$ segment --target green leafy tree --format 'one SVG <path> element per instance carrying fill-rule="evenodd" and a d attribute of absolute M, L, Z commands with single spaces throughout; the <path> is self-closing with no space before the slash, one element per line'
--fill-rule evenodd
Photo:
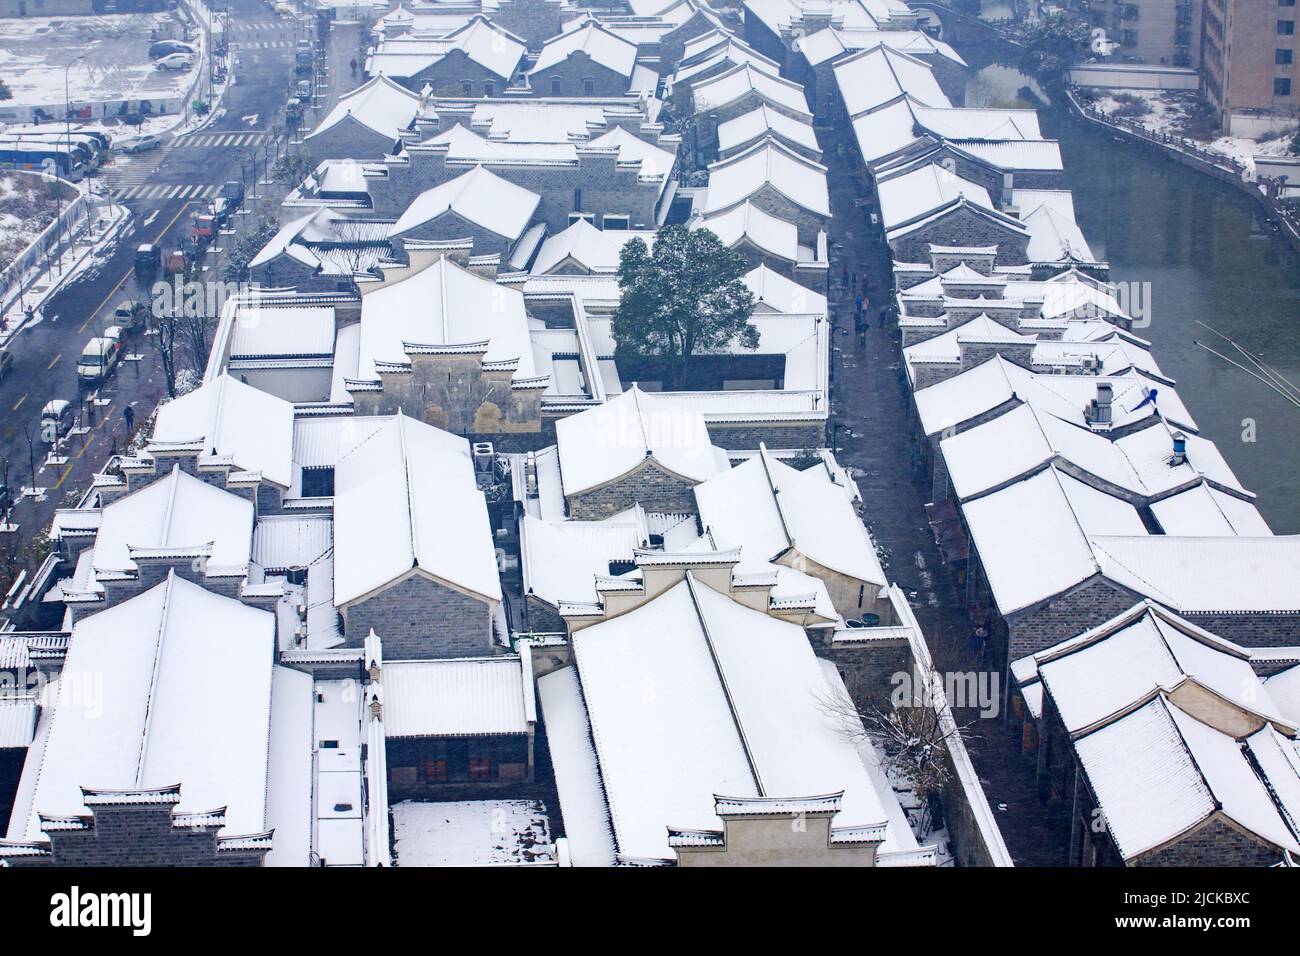
<path fill-rule="evenodd" d="M 680 388 L 693 355 L 718 350 L 733 342 L 750 351 L 758 347 L 759 333 L 750 320 L 755 301 L 743 278 L 749 268 L 743 255 L 725 247 L 714 232 L 706 229 L 692 230 L 680 225 L 667 227 L 657 233 L 651 251 L 640 237 L 632 240 L 622 247 L 618 277 L 622 300 L 612 322 L 618 358 L 657 358 L 665 362 L 673 388 Z"/>
<path fill-rule="evenodd" d="M 1088 47 L 1091 39 L 1090 26 L 1085 22 L 1061 11 L 1052 11 L 1026 24 L 1022 37 L 1024 49 L 1020 68 L 1042 80 L 1052 82 L 1059 81 L 1070 67 Z"/>

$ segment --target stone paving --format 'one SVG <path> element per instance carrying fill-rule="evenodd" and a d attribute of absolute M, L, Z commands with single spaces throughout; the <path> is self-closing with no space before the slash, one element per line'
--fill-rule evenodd
<path fill-rule="evenodd" d="M 895 328 L 880 328 L 879 309 L 888 303 L 892 281 L 889 256 L 879 228 L 870 223 L 869 210 L 858 204 L 869 195 L 851 129 L 818 130 L 827 164 L 833 216 L 831 232 L 831 307 L 833 327 L 831 440 L 842 463 L 853 468 L 864 497 L 864 517 L 878 545 L 884 549 L 887 575 L 908 593 L 939 669 L 946 671 L 987 671 L 987 665 L 969 637 L 975 629 L 950 572 L 943 566 L 926 518 L 927 489 L 917 481 L 916 452 L 907 387 L 901 373 L 901 351 Z M 999 716 L 981 720 L 977 709 L 958 710 L 958 721 L 970 724 L 967 745 L 1016 865 L 1063 865 L 1069 835 L 1061 821 L 1036 795 L 1034 770 Z M 858 296 L 863 300 L 864 333 L 854 334 Z"/>

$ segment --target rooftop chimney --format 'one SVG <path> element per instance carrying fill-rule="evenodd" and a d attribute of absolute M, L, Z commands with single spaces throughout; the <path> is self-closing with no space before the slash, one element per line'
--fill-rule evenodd
<path fill-rule="evenodd" d="M 1172 434 L 1173 452 L 1170 462 L 1171 466 L 1176 467 L 1182 465 L 1187 461 L 1186 448 L 1186 435 L 1180 431 Z"/>
<path fill-rule="evenodd" d="M 1088 424 L 1095 426 L 1104 426 L 1109 427 L 1112 423 L 1112 410 L 1113 388 L 1110 383 L 1099 383 L 1097 387 L 1096 396 L 1090 403 L 1085 413 Z"/>

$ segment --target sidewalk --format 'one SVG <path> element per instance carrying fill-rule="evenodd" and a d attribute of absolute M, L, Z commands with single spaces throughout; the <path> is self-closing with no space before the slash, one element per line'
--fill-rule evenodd
<path fill-rule="evenodd" d="M 833 218 L 831 228 L 833 354 L 831 419 L 839 460 L 851 469 L 863 492 L 866 523 L 881 550 L 887 576 L 907 592 L 940 671 L 988 671 L 987 665 L 972 650 L 969 639 L 975 627 L 942 561 L 928 526 L 924 504 L 928 493 L 915 480 L 911 400 L 901 376 L 901 352 L 894 328 L 880 329 L 876 317 L 892 286 L 890 258 L 879 229 L 870 224 L 866 211 L 854 203 L 865 195 L 857 177 L 861 166 L 850 130 L 819 130 L 828 177 Z M 1000 717 L 980 720 L 975 710 L 956 711 L 959 724 L 971 724 L 965 735 L 968 750 L 1016 865 L 1060 865 L 1065 858 L 1066 834 L 1055 832 L 1036 793 L 1032 762 L 1019 754 Z M 870 326 L 862 345 L 853 332 L 856 296 L 864 298 L 864 318 Z M 857 291 L 842 284 L 844 267 L 860 278 Z"/>
<path fill-rule="evenodd" d="M 47 266 L 25 281 L 26 292 L 22 295 L 14 294 L 8 302 L 0 303 L 0 345 L 6 345 L 30 325 L 42 320 L 42 305 L 110 249 L 120 237 L 132 214 L 123 204 L 114 203 L 92 209 L 90 223 L 70 240 L 65 237 L 62 258 L 50 258 Z M 32 314 L 31 320 L 25 314 L 29 308 Z"/>

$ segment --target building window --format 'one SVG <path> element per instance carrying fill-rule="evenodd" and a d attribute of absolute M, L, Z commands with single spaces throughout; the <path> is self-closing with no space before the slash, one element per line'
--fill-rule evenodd
<path fill-rule="evenodd" d="M 602 219 L 603 229 L 608 230 L 628 230 L 630 227 L 630 216 L 626 214 L 621 214 L 617 215 L 605 214 Z"/>
<path fill-rule="evenodd" d="M 302 497 L 332 497 L 334 493 L 334 469 L 330 467 L 303 469 L 302 474 Z"/>
<path fill-rule="evenodd" d="M 483 96 L 489 98 L 495 96 L 495 86 L 493 81 L 489 80 L 484 82 L 483 87 Z"/>
<path fill-rule="evenodd" d="M 1281 7 L 1294 7 L 1296 4 L 1296 0 L 1279 0 L 1278 5 Z"/>
<path fill-rule="evenodd" d="M 470 97 L 473 95 L 472 90 L 472 82 L 466 78 L 461 81 L 462 91 L 462 95 L 466 97 Z"/>
<path fill-rule="evenodd" d="M 551 96 L 557 96 L 561 95 L 561 78 L 557 76 L 551 77 L 550 86 Z"/>
<path fill-rule="evenodd" d="M 584 96 L 593 96 L 595 93 L 595 78 L 591 76 L 585 76 L 582 81 Z"/>
<path fill-rule="evenodd" d="M 1277 20 L 1277 33 L 1280 35 L 1294 35 L 1295 29 L 1295 20 Z"/>
<path fill-rule="evenodd" d="M 1292 91 L 1292 80 L 1289 78 L 1274 78 L 1274 96 L 1285 97 L 1290 96 Z"/>
<path fill-rule="evenodd" d="M 1289 65 L 1293 63 L 1293 50 L 1282 48 L 1275 49 L 1275 63 L 1278 65 Z"/>

